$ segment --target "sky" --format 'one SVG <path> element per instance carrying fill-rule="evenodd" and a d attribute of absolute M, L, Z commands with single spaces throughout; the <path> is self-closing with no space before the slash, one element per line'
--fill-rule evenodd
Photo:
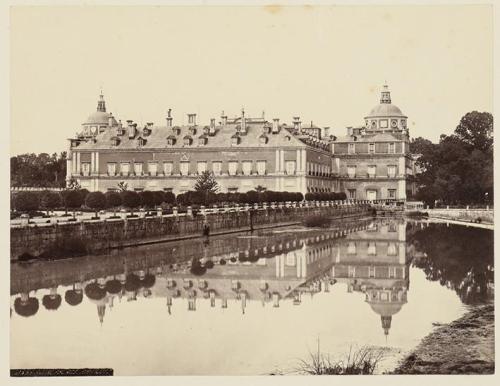
<path fill-rule="evenodd" d="M 243 106 L 247 116 L 277 118 L 290 124 L 293 116 L 300 116 L 302 122 L 331 127 L 332 134 L 344 135 L 346 126 L 362 125 L 364 116 L 379 102 L 381 87 L 386 81 L 391 91 L 392 101 L 407 115 L 411 137 L 421 136 L 436 142 L 440 135 L 452 133 L 463 114 L 473 110 L 493 112 L 493 23 L 491 6 L 486 5 L 400 6 L 269 6 L 239 7 L 218 6 L 54 7 L 15 6 L 10 9 L 10 101 L 11 155 L 29 152 L 59 152 L 68 149 L 68 139 L 76 134 L 88 115 L 96 110 L 98 96 L 102 87 L 108 111 L 123 121 L 131 119 L 141 124 L 151 121 L 164 126 L 167 109 L 171 108 L 175 124 L 187 123 L 186 113 L 197 113 L 199 123 L 208 125 L 210 118 L 219 118 L 223 110 L 230 117 L 239 115 Z"/>

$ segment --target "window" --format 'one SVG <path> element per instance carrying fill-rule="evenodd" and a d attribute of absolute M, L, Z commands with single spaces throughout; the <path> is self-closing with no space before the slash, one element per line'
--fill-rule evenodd
<path fill-rule="evenodd" d="M 396 199 L 396 189 L 388 189 L 388 198 L 391 199 Z"/>
<path fill-rule="evenodd" d="M 369 255 L 375 255 L 377 254 L 376 249 L 376 243 L 374 242 L 368 242 L 368 246 L 367 253 Z"/>
<path fill-rule="evenodd" d="M 108 163 L 107 166 L 107 171 L 108 175 L 110 175 L 114 176 L 116 173 L 116 163 Z"/>
<path fill-rule="evenodd" d="M 370 178 L 375 178 L 376 174 L 376 165 L 369 165 L 367 169 L 369 179 Z"/>
<path fill-rule="evenodd" d="M 388 121 L 385 119 L 381 120 L 380 121 L 380 128 L 387 128 L 388 126 Z"/>
<path fill-rule="evenodd" d="M 388 165 L 388 177 L 394 178 L 396 175 L 396 166 L 394 165 Z"/>
<path fill-rule="evenodd" d="M 229 175 L 236 175 L 238 164 L 238 162 L 236 161 L 229 161 L 228 164 L 228 169 Z"/>
<path fill-rule="evenodd" d="M 388 245 L 388 249 L 387 253 L 389 256 L 393 256 L 397 255 L 396 243 L 389 243 Z"/>
<path fill-rule="evenodd" d="M 252 161 L 243 161 L 242 164 L 242 170 L 244 175 L 250 175 L 252 170 Z"/>
<path fill-rule="evenodd" d="M 355 154 L 355 144 L 353 143 L 349 143 L 348 146 L 348 154 Z"/>
<path fill-rule="evenodd" d="M 349 266 L 348 267 L 348 277 L 355 277 L 356 272 L 355 271 L 355 267 Z"/>
<path fill-rule="evenodd" d="M 370 143 L 369 146 L 369 152 L 370 154 L 374 154 L 375 152 L 375 145 L 374 143 Z"/>
<path fill-rule="evenodd" d="M 356 253 L 356 243 L 354 242 L 349 242 L 348 245 L 347 249 L 347 253 L 351 255 L 355 255 Z"/>
<path fill-rule="evenodd" d="M 129 175 L 130 171 L 130 163 L 126 162 L 122 162 L 120 166 L 120 170 L 122 175 Z"/>
<path fill-rule="evenodd" d="M 295 174 L 296 168 L 296 162 L 294 161 L 286 161 L 285 166 L 286 174 L 291 175 Z"/>
<path fill-rule="evenodd" d="M 348 189 L 349 199 L 355 199 L 356 197 L 356 189 Z"/>
<path fill-rule="evenodd" d="M 391 222 L 389 225 L 388 230 L 390 232 L 396 232 L 397 230 L 397 226 L 395 222 Z"/>
<path fill-rule="evenodd" d="M 394 154 L 395 152 L 395 143 L 389 143 L 389 152 L 390 154 Z"/>
<path fill-rule="evenodd" d="M 82 162 L 82 174 L 85 176 L 89 176 L 90 174 L 90 169 L 91 163 L 89 162 Z"/>
<path fill-rule="evenodd" d="M 197 170 L 198 174 L 201 174 L 207 170 L 207 163 L 204 161 L 199 161 L 197 164 Z"/>
<path fill-rule="evenodd" d="M 141 163 L 134 163 L 134 171 L 135 175 L 142 175 L 143 169 L 143 164 Z"/>
<path fill-rule="evenodd" d="M 368 272 L 369 278 L 375 278 L 375 267 L 368 267 Z"/>
<path fill-rule="evenodd" d="M 171 162 L 164 162 L 163 167 L 164 165 L 164 171 L 165 175 L 171 175 L 173 172 L 173 163 Z"/>
<path fill-rule="evenodd" d="M 222 173 L 222 162 L 218 161 L 213 161 L 212 164 L 212 170 L 215 175 L 221 175 Z"/>
<path fill-rule="evenodd" d="M 347 166 L 347 171 L 349 179 L 350 178 L 354 178 L 356 175 L 356 166 L 354 165 L 349 165 L 351 166 Z"/>
<path fill-rule="evenodd" d="M 257 171 L 258 175 L 265 175 L 266 173 L 266 161 L 257 161 Z"/>
<path fill-rule="evenodd" d="M 388 267 L 389 278 L 396 278 L 396 267 Z"/>
<path fill-rule="evenodd" d="M 148 165 L 148 170 L 151 176 L 156 176 L 158 171 L 158 166 L 157 162 L 150 162 Z"/>
<path fill-rule="evenodd" d="M 183 175 L 188 175 L 189 173 L 189 162 L 180 162 L 180 174 Z"/>

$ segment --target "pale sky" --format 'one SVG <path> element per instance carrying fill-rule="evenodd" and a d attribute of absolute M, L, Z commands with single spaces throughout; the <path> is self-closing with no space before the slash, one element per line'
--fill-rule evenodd
<path fill-rule="evenodd" d="M 11 15 L 11 155 L 29 152 L 59 152 L 67 149 L 67 138 L 73 136 L 87 116 L 96 109 L 98 95 L 102 86 L 108 110 L 124 122 L 128 119 L 164 125 L 167 110 L 171 107 L 175 123 L 186 123 L 186 113 L 198 113 L 198 123 L 208 124 L 211 117 L 219 119 L 222 109 L 232 118 L 245 108 L 247 116 L 261 116 L 264 109 L 267 120 L 276 117 L 290 124 L 293 116 L 300 116 L 303 122 L 330 127 L 334 134 L 345 135 L 345 126 L 363 125 L 363 118 L 378 101 L 381 87 L 386 80 L 390 86 L 392 101 L 408 116 L 411 137 L 423 136 L 437 142 L 440 134 L 450 134 L 464 114 L 473 110 L 492 112 L 493 78 L 493 27 L 491 6 L 449 6 L 390 6 L 238 7 L 12 7 Z"/>

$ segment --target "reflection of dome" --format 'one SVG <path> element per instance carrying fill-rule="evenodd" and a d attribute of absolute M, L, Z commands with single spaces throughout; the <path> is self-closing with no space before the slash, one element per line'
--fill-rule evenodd
<path fill-rule="evenodd" d="M 399 312 L 405 302 L 369 302 L 370 305 L 373 311 L 382 316 L 391 316 Z"/>

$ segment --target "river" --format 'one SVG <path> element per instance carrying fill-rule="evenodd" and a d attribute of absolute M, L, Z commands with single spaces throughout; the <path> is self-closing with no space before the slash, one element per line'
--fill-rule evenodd
<path fill-rule="evenodd" d="M 434 224 L 411 220 L 384 218 L 335 223 L 329 228 L 305 228 L 300 226 L 117 250 L 107 254 L 63 260 L 11 264 L 10 368 L 112 368 L 115 375 L 263 375 L 271 373 L 295 373 L 300 360 L 318 350 L 339 359 L 352 349 L 370 346 L 386 350 L 377 372 L 391 371 L 399 360 L 440 324 L 448 323 L 464 315 L 470 305 L 493 302 L 493 231 L 451 224 Z"/>

